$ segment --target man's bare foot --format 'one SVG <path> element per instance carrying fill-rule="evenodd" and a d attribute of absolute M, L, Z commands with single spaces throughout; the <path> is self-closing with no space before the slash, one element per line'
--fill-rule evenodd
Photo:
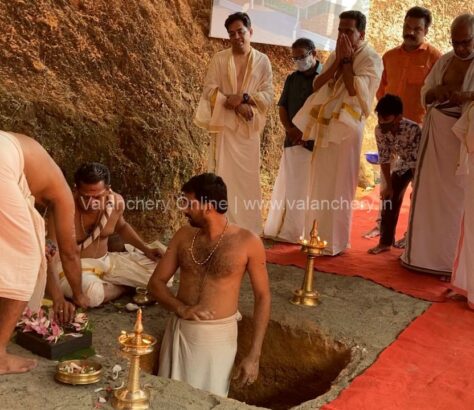
<path fill-rule="evenodd" d="M 369 249 L 368 252 L 370 254 L 376 255 L 380 253 L 385 252 L 390 250 L 391 246 L 382 245 L 378 245 L 374 247 Z"/>
<path fill-rule="evenodd" d="M 451 290 L 446 294 L 446 298 L 457 301 L 467 301 L 467 297 L 459 294 L 454 291 L 455 290 Z"/>
<path fill-rule="evenodd" d="M 403 238 L 395 242 L 393 246 L 398 249 L 404 249 L 406 245 L 406 237 L 404 236 Z"/>
<path fill-rule="evenodd" d="M 377 226 L 373 228 L 368 232 L 363 235 L 364 238 L 369 239 L 374 238 L 380 236 L 380 230 L 378 226 Z"/>
<path fill-rule="evenodd" d="M 5 353 L 4 355 L 0 355 L 0 375 L 7 374 L 23 373 L 33 370 L 37 365 L 37 361 L 33 359 L 29 359 L 18 356 Z"/>

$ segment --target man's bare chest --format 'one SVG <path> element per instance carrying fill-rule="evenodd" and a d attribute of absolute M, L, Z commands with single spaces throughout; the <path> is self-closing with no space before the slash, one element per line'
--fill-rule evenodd
<path fill-rule="evenodd" d="M 91 235 L 95 231 L 98 226 L 100 229 L 100 225 L 101 219 L 105 213 L 102 212 L 94 214 L 76 212 L 75 220 L 75 224 L 76 238 L 79 243 Z M 113 211 L 109 218 L 106 219 L 106 224 L 100 230 L 99 237 L 103 239 L 107 238 L 114 233 L 115 229 L 118 219 L 116 213 Z"/>
<path fill-rule="evenodd" d="M 449 86 L 450 88 L 460 90 L 462 86 L 469 67 L 469 64 L 463 61 L 455 59 L 449 66 L 446 71 L 443 77 L 443 85 Z"/>
<path fill-rule="evenodd" d="M 197 276 L 205 274 L 211 278 L 222 278 L 230 276 L 237 273 L 240 274 L 245 270 L 247 262 L 246 252 L 233 241 L 224 242 L 214 250 L 215 244 L 204 243 L 204 241 L 196 241 L 192 247 L 192 241 L 186 241 L 180 248 L 178 253 L 180 268 L 186 271 L 195 273 Z"/>

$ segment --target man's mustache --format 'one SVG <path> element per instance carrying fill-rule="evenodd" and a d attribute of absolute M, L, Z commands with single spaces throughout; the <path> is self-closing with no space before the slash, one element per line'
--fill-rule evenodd
<path fill-rule="evenodd" d="M 409 39 L 414 40 L 416 39 L 415 36 L 411 35 L 407 35 L 409 34 L 405 35 L 404 34 L 404 39 Z"/>

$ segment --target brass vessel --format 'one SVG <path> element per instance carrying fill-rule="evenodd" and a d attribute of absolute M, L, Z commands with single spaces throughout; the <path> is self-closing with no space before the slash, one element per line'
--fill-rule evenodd
<path fill-rule="evenodd" d="M 307 260 L 303 282 L 301 288 L 294 291 L 293 296 L 289 301 L 293 304 L 303 306 L 309 306 L 313 307 L 318 305 L 319 301 L 319 293 L 314 288 L 313 279 L 314 281 L 314 259 L 318 256 L 320 256 L 327 245 L 327 241 L 322 241 L 318 235 L 316 219 L 314 220 L 312 229 L 310 233 L 310 239 L 309 241 L 302 237 L 299 242 L 301 246 L 301 251 L 307 255 Z"/>
<path fill-rule="evenodd" d="M 128 379 L 125 387 L 115 391 L 114 396 L 111 403 L 114 409 L 129 410 L 140 410 L 149 409 L 150 403 L 150 394 L 148 390 L 141 389 L 139 380 L 140 372 L 140 356 L 146 355 L 152 353 L 157 340 L 152 336 L 143 333 L 142 316 L 142 312 L 140 308 L 137 312 L 137 318 L 134 331 L 129 333 L 125 331 L 119 336 L 118 341 L 120 345 L 120 349 L 130 360 Z"/>
<path fill-rule="evenodd" d="M 92 384 L 100 381 L 102 374 L 102 367 L 100 364 L 90 360 L 69 360 L 58 363 L 56 368 L 55 379 L 60 382 L 67 384 L 76 385 L 83 385 Z M 81 367 L 85 366 L 94 368 L 94 372 L 84 373 L 69 373 L 63 370 L 64 366 L 70 365 L 74 364 Z"/>
<path fill-rule="evenodd" d="M 135 304 L 143 306 L 146 305 L 150 305 L 156 303 L 154 299 L 148 294 L 148 290 L 146 288 L 142 287 L 138 287 L 135 289 L 136 293 L 132 298 Z"/>

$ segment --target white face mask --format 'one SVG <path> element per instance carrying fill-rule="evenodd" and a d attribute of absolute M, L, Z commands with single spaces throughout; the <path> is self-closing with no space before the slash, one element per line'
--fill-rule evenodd
<path fill-rule="evenodd" d="M 464 61 L 470 60 L 474 58 L 474 49 L 468 56 L 463 58 L 459 56 L 455 53 L 454 54 L 459 60 Z"/>
<path fill-rule="evenodd" d="M 307 57 L 301 60 L 299 60 L 295 62 L 296 68 L 298 71 L 303 72 L 308 71 L 313 66 L 314 62 L 313 56 L 312 55 L 308 55 Z"/>

